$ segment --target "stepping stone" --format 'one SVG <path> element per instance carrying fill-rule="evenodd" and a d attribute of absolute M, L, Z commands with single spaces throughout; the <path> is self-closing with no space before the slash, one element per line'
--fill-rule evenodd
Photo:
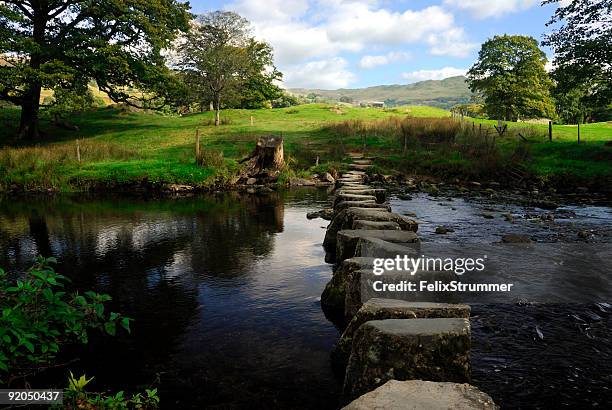
<path fill-rule="evenodd" d="M 354 334 L 362 324 L 372 320 L 397 319 L 436 318 L 470 318 L 470 306 L 463 304 L 454 304 L 423 302 L 412 302 L 394 299 L 389 299 L 373 298 L 364 303 L 352 319 L 344 331 L 333 352 L 333 357 L 336 362 L 346 366 L 349 358 Z M 369 258 L 352 258 L 355 260 L 374 260 Z"/>
<path fill-rule="evenodd" d="M 360 159 L 364 158 L 364 154 L 360 153 L 348 153 L 348 156 L 353 159 Z"/>
<path fill-rule="evenodd" d="M 381 203 L 385 201 L 386 197 L 386 189 L 368 189 L 346 188 L 344 187 L 335 191 L 336 195 L 348 194 L 359 195 L 372 195 L 376 197 L 378 202 Z"/>
<path fill-rule="evenodd" d="M 362 165 L 370 165 L 372 162 L 370 160 L 364 159 L 356 159 L 352 161 L 353 164 Z"/>
<path fill-rule="evenodd" d="M 458 318 L 434 318 L 432 319 L 395 319 L 377 320 L 366 322 L 355 332 L 350 356 L 343 387 L 343 401 L 348 402 L 375 389 L 390 380 L 413 380 L 448 381 L 460 383 L 469 383 L 471 378 L 471 368 L 469 355 L 471 343 L 470 338 L 470 324 L 468 319 Z"/>
<path fill-rule="evenodd" d="M 349 167 L 354 170 L 360 171 L 364 171 L 372 167 L 371 166 L 371 165 L 350 164 Z"/>
<path fill-rule="evenodd" d="M 372 200 L 376 201 L 377 197 L 373 195 L 364 195 L 344 193 L 340 193 L 335 195 L 335 197 L 333 205 L 335 208 L 335 205 L 341 202 L 346 201 L 361 201 Z"/>
<path fill-rule="evenodd" d="M 372 200 L 365 201 L 346 201 L 340 202 L 335 205 L 334 209 L 337 213 L 341 211 L 351 207 L 367 209 L 377 209 L 382 211 L 391 212 L 391 206 L 388 204 L 379 204 Z"/>
<path fill-rule="evenodd" d="M 446 382 L 436 382 L 417 380 L 404 381 L 390 380 L 380 387 L 360 397 L 342 409 L 345 410 L 369 410 L 373 409 L 396 410 L 497 410 L 500 408 L 494 403 L 491 397 L 472 385 Z"/>
<path fill-rule="evenodd" d="M 356 220 L 353 224 L 352 229 L 357 230 L 401 230 L 400 226 L 396 222 L 388 221 L 381 221 L 383 222 L 375 221 L 370 221 Z"/>
<path fill-rule="evenodd" d="M 418 228 L 418 224 L 414 221 L 398 214 L 384 211 L 379 209 L 348 208 L 337 213 L 329 225 L 327 229 L 324 241 L 324 247 L 329 252 L 334 252 L 336 248 L 336 239 L 338 231 L 346 229 L 351 229 L 355 220 L 382 221 L 390 221 L 398 223 L 402 230 L 417 232 Z"/>
<path fill-rule="evenodd" d="M 371 238 L 380 239 L 388 242 L 401 244 L 414 243 L 418 242 L 418 237 L 415 232 L 398 230 L 400 227 L 396 222 L 390 221 L 383 221 L 388 223 L 392 222 L 399 228 L 395 230 L 343 230 L 338 232 L 336 243 L 336 261 L 339 262 L 354 257 L 356 249 L 360 239 L 365 238 Z"/>
<path fill-rule="evenodd" d="M 380 283 L 393 284 L 411 283 L 417 290 L 421 281 L 432 283 L 436 281 L 446 284 L 458 279 L 457 275 L 450 271 L 431 271 L 419 270 L 413 273 L 409 271 L 387 270 L 381 275 L 375 275 L 373 268 L 358 271 L 354 273 L 346 285 L 345 312 L 345 318 L 350 321 L 358 312 L 365 303 L 372 299 L 390 299 L 401 300 L 411 303 L 419 302 L 456 304 L 456 296 L 447 292 L 411 292 L 404 289 L 392 289 L 392 290 L 376 288 L 375 285 Z M 417 257 L 421 254 L 414 248 L 406 246 L 402 254 L 411 257 Z M 377 259 L 373 258 L 364 257 L 370 259 Z"/>
<path fill-rule="evenodd" d="M 345 174 L 342 175 L 344 176 L 353 175 L 362 176 L 366 175 L 366 173 L 362 171 L 355 170 L 351 170 L 353 171 L 350 171 Z"/>
<path fill-rule="evenodd" d="M 350 280 L 351 275 L 355 272 L 363 269 L 372 268 L 373 264 L 373 258 L 351 258 L 342 262 L 339 267 L 335 270 L 331 280 L 327 284 L 321 296 L 321 301 L 322 305 L 334 308 L 340 310 L 344 311 L 347 284 Z"/>

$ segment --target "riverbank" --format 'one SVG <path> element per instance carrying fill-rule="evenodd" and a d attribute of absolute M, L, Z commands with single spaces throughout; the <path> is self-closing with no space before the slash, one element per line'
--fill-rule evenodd
<path fill-rule="evenodd" d="M 402 107 L 391 109 L 374 109 L 313 104 L 283 109 L 263 110 L 227 110 L 223 112 L 224 124 L 218 127 L 211 126 L 211 113 L 187 115 L 182 117 L 134 111 L 119 107 L 110 107 L 76 115 L 69 119 L 79 131 L 58 128 L 43 122 L 44 140 L 35 144 L 12 140 L 18 120 L 18 109 L 0 109 L 0 192 L 54 192 L 126 190 L 175 191 L 172 187 L 183 186 L 195 191 L 233 190 L 240 160 L 250 152 L 259 136 L 269 134 L 283 134 L 288 168 L 279 178 L 279 186 L 287 186 L 291 179 L 344 171 L 346 152 L 365 148 L 369 155 L 376 156 L 374 174 L 400 180 L 407 176 L 422 175 L 445 183 L 497 182 L 506 186 L 525 186 L 538 185 L 569 190 L 585 186 L 590 192 L 604 190 L 612 185 L 612 147 L 607 141 L 612 139 L 612 124 L 589 124 L 581 128 L 582 142 L 579 146 L 575 140 L 576 127 L 555 125 L 553 143 L 547 142 L 545 126 L 510 123 L 506 136 L 494 138 L 492 123 L 482 120 L 465 120 L 460 137 L 449 140 L 429 140 L 427 135 L 418 137 L 419 128 L 437 119 L 439 126 L 456 128 L 460 122 L 448 120 L 450 112 L 429 107 Z M 200 132 L 203 151 L 203 166 L 195 165 L 195 132 Z M 405 141 L 401 135 L 402 119 L 413 118 L 414 133 Z M 528 142 L 521 142 L 519 132 Z"/>

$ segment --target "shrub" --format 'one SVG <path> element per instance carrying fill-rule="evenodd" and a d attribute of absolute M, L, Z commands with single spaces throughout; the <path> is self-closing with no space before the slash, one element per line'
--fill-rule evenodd
<path fill-rule="evenodd" d="M 56 259 L 39 257 L 33 267 L 20 278 L 16 280 L 10 280 L 7 274 L 0 268 L 0 303 L 2 311 L 0 318 L 0 379 L 8 385 L 18 379 L 23 379 L 28 375 L 33 374 L 50 365 L 64 344 L 77 342 L 88 343 L 88 331 L 95 329 L 114 336 L 119 326 L 130 332 L 130 319 L 114 312 L 106 313 L 104 303 L 110 300 L 110 296 L 89 291 L 82 294 L 77 292 L 67 293 L 63 286 L 70 281 L 66 277 L 55 272 L 51 266 Z"/>

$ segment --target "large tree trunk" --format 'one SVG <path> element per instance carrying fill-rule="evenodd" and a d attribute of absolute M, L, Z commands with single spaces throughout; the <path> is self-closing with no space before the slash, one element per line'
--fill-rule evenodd
<path fill-rule="evenodd" d="M 18 134 L 20 138 L 35 139 L 39 138 L 39 116 L 41 89 L 42 87 L 40 81 L 34 78 L 30 84 L 27 92 L 24 96 L 22 104 L 20 126 Z M 33 40 L 38 45 L 39 49 L 32 52 L 30 56 L 29 67 L 35 72 L 39 71 L 43 62 L 41 53 L 45 48 L 45 32 L 47 20 L 46 10 L 44 12 L 44 3 L 38 2 L 32 3 L 33 13 L 32 21 L 33 23 Z"/>
<path fill-rule="evenodd" d="M 25 95 L 22 104 L 20 124 L 18 136 L 24 139 L 35 139 L 39 138 L 39 119 L 40 101 L 41 89 L 40 85 L 33 85 L 30 89 L 26 96 Z"/>

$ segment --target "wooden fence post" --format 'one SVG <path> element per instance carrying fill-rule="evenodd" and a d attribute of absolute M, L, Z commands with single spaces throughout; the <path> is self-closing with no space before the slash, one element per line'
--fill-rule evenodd
<path fill-rule="evenodd" d="M 79 140 L 77 138 L 76 143 L 76 154 L 78 163 L 81 163 L 81 159 L 80 144 Z"/>
<path fill-rule="evenodd" d="M 254 119 L 252 115 L 250 117 L 250 125 L 253 126 L 254 124 Z"/>
<path fill-rule="evenodd" d="M 552 122 L 553 121 L 549 121 L 549 142 L 552 142 L 553 131 Z"/>
<path fill-rule="evenodd" d="M 578 127 L 577 129 L 578 133 L 577 138 L 578 136 L 578 144 L 580 144 L 580 121 L 578 121 Z"/>
<path fill-rule="evenodd" d="M 202 163 L 201 151 L 200 146 L 200 136 L 199 129 L 196 129 L 195 142 L 195 149 L 196 165 L 201 165 Z"/>

